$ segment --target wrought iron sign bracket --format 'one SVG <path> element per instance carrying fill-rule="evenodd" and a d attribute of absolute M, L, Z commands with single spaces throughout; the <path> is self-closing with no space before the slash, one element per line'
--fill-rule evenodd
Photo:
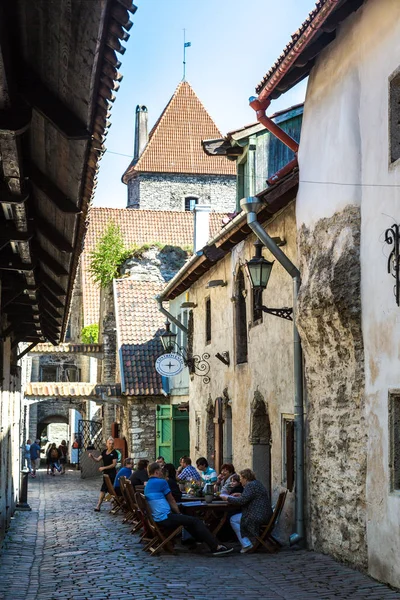
<path fill-rule="evenodd" d="M 293 321 L 292 315 L 293 313 L 293 308 L 284 307 L 282 308 L 269 308 L 263 305 L 261 306 L 256 307 L 256 310 L 261 310 L 266 313 L 275 316 L 288 320 Z"/>
<path fill-rule="evenodd" d="M 204 352 L 202 355 L 184 356 L 184 352 L 181 351 L 184 349 L 180 349 L 182 357 L 183 355 L 185 365 L 189 368 L 189 373 L 199 376 L 203 378 L 203 383 L 206 384 L 210 383 L 210 378 L 208 374 L 210 370 L 210 363 L 209 365 L 210 354 Z"/>
<path fill-rule="evenodd" d="M 399 258 L 400 236 L 400 225 L 394 224 L 385 231 L 385 242 L 389 245 L 393 246 L 388 258 L 387 265 L 387 272 L 395 278 L 394 293 L 396 300 L 396 304 L 400 307 L 400 276 L 399 278 L 400 270 Z"/>

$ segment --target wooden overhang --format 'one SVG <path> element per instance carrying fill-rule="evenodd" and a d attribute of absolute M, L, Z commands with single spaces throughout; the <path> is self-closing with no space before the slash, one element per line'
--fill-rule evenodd
<path fill-rule="evenodd" d="M 14 347 L 19 341 L 38 342 L 47 340 L 55 345 L 64 339 L 74 282 L 87 224 L 87 213 L 97 182 L 98 163 L 104 151 L 103 145 L 109 125 L 110 110 L 122 77 L 118 71 L 120 63 L 116 53 L 124 54 L 125 49 L 121 42 L 127 40 L 132 23 L 129 16 L 137 10 L 130 0 L 15 0 L 0 3 L 0 314 L 0 338 L 12 335 Z"/>
<path fill-rule="evenodd" d="M 177 274 L 168 284 L 160 296 L 163 301 L 172 300 L 184 292 L 232 249 L 236 245 L 251 234 L 251 230 L 247 223 L 247 218 L 244 213 L 240 213 L 212 240 L 203 248 L 201 254 L 192 258 Z M 299 182 L 299 173 L 297 168 L 274 185 L 256 195 L 263 201 L 263 206 L 258 215 L 258 221 L 263 224 L 267 222 L 275 214 L 285 207 L 296 198 Z"/>

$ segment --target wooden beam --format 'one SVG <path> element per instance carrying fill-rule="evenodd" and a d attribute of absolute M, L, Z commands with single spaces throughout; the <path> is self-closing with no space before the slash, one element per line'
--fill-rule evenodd
<path fill-rule="evenodd" d="M 57 296 L 52 293 L 47 287 L 46 289 L 42 291 L 42 295 L 53 307 L 57 309 L 66 307 L 65 306 L 65 304 L 60 301 Z"/>
<path fill-rule="evenodd" d="M 40 216 L 36 216 L 34 223 L 35 227 L 54 247 L 62 252 L 73 253 L 74 248 L 70 242 L 51 224 L 46 220 Z"/>
<path fill-rule="evenodd" d="M 67 295 L 67 292 L 52 278 L 46 273 L 42 269 L 38 275 L 38 280 L 48 289 L 55 295 L 58 297 Z"/>
<path fill-rule="evenodd" d="M 29 166 L 28 174 L 33 187 L 39 189 L 62 213 L 77 214 L 81 213 L 80 208 L 57 187 L 55 183 L 52 182 L 48 176 L 43 173 L 31 162 Z"/>
<path fill-rule="evenodd" d="M 1 302 L 1 310 L 4 311 L 6 307 L 18 298 L 24 293 L 25 287 L 24 286 L 17 288 L 15 291 L 8 294 L 4 294 L 2 297 Z"/>
<path fill-rule="evenodd" d="M 67 139 L 80 140 L 89 140 L 91 136 L 84 123 L 48 88 L 41 82 L 39 76 L 33 72 L 31 66 L 25 65 L 20 70 L 21 74 L 20 85 L 23 93 L 27 101 L 31 105 L 47 120 L 52 123 L 57 130 Z"/>
<path fill-rule="evenodd" d="M 9 324 L 4 330 L 0 332 L 0 339 L 4 339 L 3 340 L 10 336 L 10 335 L 14 329 L 15 326 L 14 323 Z"/>
<path fill-rule="evenodd" d="M 59 309 L 55 309 L 43 296 L 41 296 L 40 301 L 40 306 L 50 315 L 56 320 L 63 319 L 64 310 L 63 308 Z M 62 314 L 59 313 L 59 310 L 61 310 Z"/>
<path fill-rule="evenodd" d="M 8 189 L 2 188 L 0 190 L 0 203 L 3 204 L 24 204 L 28 199 L 30 194 L 26 194 L 20 195 L 16 193 L 11 193 Z"/>
<path fill-rule="evenodd" d="M 13 257 L 12 259 L 8 259 L 0 258 L 0 270 L 11 271 L 19 271 L 26 272 L 33 271 L 35 265 L 32 263 L 24 263 L 18 259 Z"/>
<path fill-rule="evenodd" d="M 33 249 L 33 253 L 36 258 L 40 261 L 44 263 L 56 276 L 65 276 L 69 274 L 69 272 L 57 259 L 52 256 L 39 245 L 36 245 Z"/>
<path fill-rule="evenodd" d="M 47 307 L 41 306 L 41 320 L 42 318 L 46 321 L 53 325 L 54 328 L 61 328 L 61 324 L 58 322 L 62 322 L 63 318 L 63 317 L 54 311 L 54 309 L 51 311 L 46 308 Z"/>
<path fill-rule="evenodd" d="M 18 361 L 21 359 L 35 347 L 39 342 L 38 340 L 37 342 L 33 342 L 25 349 L 21 353 L 17 355 L 16 360 Z"/>
<path fill-rule="evenodd" d="M 3 244 L 4 242 L 17 241 L 23 241 L 25 242 L 30 240 L 33 236 L 33 231 L 19 231 L 13 226 L 7 224 L 1 228 L 0 233 L 0 244 Z"/>

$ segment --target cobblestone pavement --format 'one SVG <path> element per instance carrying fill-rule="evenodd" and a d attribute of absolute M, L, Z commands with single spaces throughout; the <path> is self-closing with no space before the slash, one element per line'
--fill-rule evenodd
<path fill-rule="evenodd" d="M 129 534 L 129 526 L 122 523 L 121 517 L 109 514 L 109 504 L 104 504 L 101 513 L 93 512 L 100 484 L 98 480 L 81 480 L 78 472 L 70 471 L 64 476 L 50 477 L 41 469 L 37 478 L 29 480 L 29 501 L 33 512 L 17 512 L 1 549 L 0 574 L 0 599 L 5 600 L 122 600 L 128 599 L 143 600 L 250 600 L 257 599 L 270 600 L 287 599 L 296 600 L 355 599 L 382 600 L 400 598 L 400 594 L 360 573 L 337 563 L 329 557 L 305 551 L 283 551 L 275 555 L 260 554 L 240 555 L 237 550 L 233 555 L 217 558 L 182 550 L 176 556 L 166 555 L 151 557 L 143 552 L 138 537 Z"/>

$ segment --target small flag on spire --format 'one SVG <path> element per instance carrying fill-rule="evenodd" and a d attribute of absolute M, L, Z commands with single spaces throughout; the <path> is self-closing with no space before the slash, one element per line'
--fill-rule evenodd
<path fill-rule="evenodd" d="M 185 49 L 187 47 L 191 47 L 191 42 L 185 42 L 184 45 Z"/>

